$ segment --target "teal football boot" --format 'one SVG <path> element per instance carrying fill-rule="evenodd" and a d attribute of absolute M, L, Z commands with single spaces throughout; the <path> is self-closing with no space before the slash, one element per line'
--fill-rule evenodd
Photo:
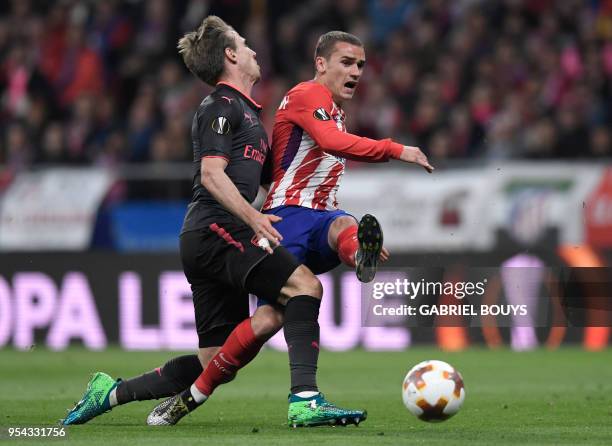
<path fill-rule="evenodd" d="M 293 394 L 289 395 L 288 424 L 291 427 L 311 427 L 328 425 L 335 426 L 345 426 L 351 424 L 358 425 L 367 418 L 367 411 L 342 409 L 327 401 L 322 393 L 309 398 L 302 398 Z"/>
<path fill-rule="evenodd" d="M 101 372 L 95 372 L 88 383 L 86 390 L 82 398 L 61 422 L 62 425 L 66 425 L 83 424 L 96 417 L 112 409 L 109 401 L 109 397 L 112 390 L 115 389 L 120 381 L 112 379 L 108 374 Z"/>

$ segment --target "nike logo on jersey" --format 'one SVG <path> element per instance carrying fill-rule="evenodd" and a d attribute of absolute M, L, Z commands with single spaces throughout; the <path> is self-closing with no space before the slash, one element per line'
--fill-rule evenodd
<path fill-rule="evenodd" d="M 289 103 L 289 97 L 287 96 L 285 96 L 281 102 L 279 106 L 279 110 L 285 110 L 287 107 Z"/>
<path fill-rule="evenodd" d="M 220 359 L 226 363 L 230 365 L 236 365 L 231 362 L 232 361 L 227 360 L 222 352 L 220 352 L 219 355 Z"/>

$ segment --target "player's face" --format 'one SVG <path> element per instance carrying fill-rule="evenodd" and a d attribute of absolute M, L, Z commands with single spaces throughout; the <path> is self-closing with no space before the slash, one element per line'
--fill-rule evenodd
<path fill-rule="evenodd" d="M 235 31 L 231 30 L 232 33 L 235 40 L 236 46 L 237 63 L 241 72 L 252 78 L 257 82 L 261 76 L 260 67 L 257 62 L 256 57 L 256 53 L 247 45 L 246 40 Z"/>
<path fill-rule="evenodd" d="M 331 90 L 334 100 L 339 103 L 352 98 L 364 69 L 365 61 L 365 52 L 363 47 L 350 44 L 346 42 L 337 42 L 332 53 L 328 59 L 318 58 L 317 63 L 317 70 L 325 85 Z"/>

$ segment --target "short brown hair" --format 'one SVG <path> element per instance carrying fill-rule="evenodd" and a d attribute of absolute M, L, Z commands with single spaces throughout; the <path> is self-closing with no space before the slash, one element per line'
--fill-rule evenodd
<path fill-rule="evenodd" d="M 179 41 L 177 46 L 185 64 L 190 71 L 204 82 L 212 86 L 216 84 L 223 72 L 224 67 L 225 49 L 230 48 L 236 51 L 236 41 L 228 33 L 233 29 L 219 17 L 211 15 L 206 17 L 196 31 L 186 33 Z"/>
<path fill-rule="evenodd" d="M 337 42 L 345 42 L 357 46 L 363 47 L 363 44 L 359 38 L 352 34 L 341 31 L 330 31 L 320 36 L 317 42 L 314 58 L 323 57 L 327 60 L 332 53 Z"/>

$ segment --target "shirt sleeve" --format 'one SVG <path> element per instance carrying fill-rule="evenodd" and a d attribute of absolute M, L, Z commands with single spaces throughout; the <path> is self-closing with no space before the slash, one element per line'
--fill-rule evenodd
<path fill-rule="evenodd" d="M 296 124 L 309 134 L 321 149 L 330 154 L 357 161 L 378 162 L 384 162 L 391 158 L 398 159 L 404 147 L 390 139 L 376 140 L 347 133 L 338 128 L 335 121 L 331 117 L 333 104 L 331 97 L 321 88 L 316 87 L 297 92 L 290 98 L 287 105 L 288 119 Z"/>
<path fill-rule="evenodd" d="M 231 158 L 233 136 L 241 122 L 236 117 L 237 113 L 236 106 L 231 104 L 223 99 L 216 98 L 210 103 L 205 105 L 198 111 L 196 137 L 198 140 L 196 145 L 198 158 L 209 157 L 223 157 L 229 161 Z"/>

